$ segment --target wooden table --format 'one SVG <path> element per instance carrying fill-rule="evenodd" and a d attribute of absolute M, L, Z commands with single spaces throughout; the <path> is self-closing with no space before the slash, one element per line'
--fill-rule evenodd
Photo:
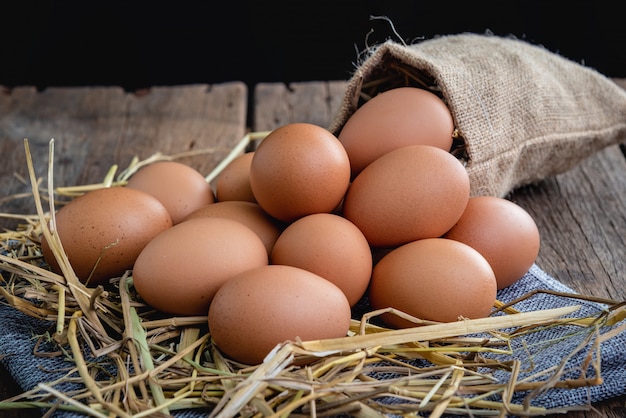
<path fill-rule="evenodd" d="M 290 84 L 268 83 L 256 85 L 251 91 L 242 83 L 161 87 L 133 93 L 114 87 L 54 88 L 39 92 L 32 88 L 0 89 L 0 181 L 3 189 L 0 198 L 0 212 L 33 213 L 34 208 L 30 199 L 3 200 L 5 196 L 28 192 L 29 186 L 20 182 L 17 177 L 27 177 L 23 139 L 28 138 L 39 176 L 45 177 L 49 139 L 55 138 L 55 182 L 57 186 L 100 182 L 113 163 L 123 168 L 135 157 L 146 158 L 157 151 L 167 154 L 212 149 L 212 153 L 205 152 L 183 159 L 206 174 L 232 149 L 248 130 L 266 131 L 291 122 L 309 122 L 328 127 L 341 102 L 346 81 L 321 81 Z M 509 198 L 525 208 L 534 218 L 541 232 L 542 244 L 537 264 L 550 275 L 583 294 L 626 300 L 626 167 L 625 148 L 616 145 L 588 158 L 569 172 L 515 191 Z M 594 405 L 604 417 L 625 416 L 625 396 Z M 3 367 L 0 371 L 0 399 L 21 391 Z M 570 417 L 597 417 L 593 412 L 571 412 Z M 18 412 L 0 411 L 0 417 L 18 417 Z M 14 226 L 13 220 L 0 219 L 1 227 Z M 38 416 L 31 411 L 19 412 L 19 416 Z M 626 88 L 626 79 L 615 80 Z"/>

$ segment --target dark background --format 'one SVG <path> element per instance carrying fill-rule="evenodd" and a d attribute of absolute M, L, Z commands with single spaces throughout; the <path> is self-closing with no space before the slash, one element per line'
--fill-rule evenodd
<path fill-rule="evenodd" d="M 365 47 L 389 38 L 398 39 L 388 21 L 370 16 L 386 16 L 392 21 L 399 36 L 407 43 L 441 34 L 490 31 L 497 35 L 512 35 L 542 46 L 612 77 L 626 77 L 626 26 L 621 12 L 607 2 L 523 2 L 369 1 L 247 2 L 228 0 L 224 2 L 89 2 L 11 2 L 20 4 L 0 7 L 0 86 L 33 85 L 39 87 L 85 85 L 118 85 L 130 90 L 157 85 L 212 83 L 240 80 L 252 85 L 256 82 L 349 79 L 358 55 Z"/>

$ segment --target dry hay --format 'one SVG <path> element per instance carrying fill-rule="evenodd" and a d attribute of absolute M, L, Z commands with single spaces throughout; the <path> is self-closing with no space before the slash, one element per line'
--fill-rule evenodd
<path fill-rule="evenodd" d="M 583 299 L 607 305 L 607 309 L 591 317 L 576 316 L 578 305 L 527 312 L 517 312 L 514 301 L 506 305 L 497 302 L 492 317 L 448 323 L 430 323 L 395 312 L 416 322 L 416 328 L 392 330 L 376 324 L 375 318 L 385 311 L 368 312 L 353 320 L 349 337 L 317 341 L 288 341 L 277 346 L 260 366 L 241 365 L 223 356 L 212 343 L 206 317 L 169 317 L 146 306 L 134 291 L 131 272 L 112 280 L 107 287 L 88 288 L 75 277 L 58 239 L 47 226 L 55 208 L 55 196 L 73 197 L 97 187 L 122 187 L 133 170 L 155 159 L 173 158 L 156 154 L 148 160 L 137 161 L 115 178 L 115 167 L 100 184 L 56 189 L 52 182 L 53 144 L 51 140 L 47 188 L 35 176 L 27 142 L 25 141 L 32 193 L 37 209 L 37 215 L 0 214 L 22 220 L 19 229 L 1 232 L 0 270 L 4 271 L 0 294 L 6 303 L 27 315 L 56 323 L 56 331 L 40 338 L 42 344 L 52 342 L 59 350 L 44 355 L 64 356 L 72 360 L 72 367 L 60 380 L 43 382 L 31 390 L 0 403 L 0 409 L 35 407 L 53 410 L 63 409 L 99 417 L 166 416 L 180 410 L 197 410 L 209 416 L 327 416 L 343 414 L 362 417 L 427 413 L 433 417 L 445 414 L 533 416 L 584 408 L 580 406 L 550 410 L 532 405 L 532 394 L 552 388 L 577 388 L 602 384 L 600 343 L 623 331 L 624 303 L 579 296 Z M 581 344 L 562 358 L 586 351 L 581 377 L 571 379 L 565 374 L 565 362 L 521 380 L 519 376 L 523 364 L 513 356 L 512 341 L 534 332 L 561 327 L 586 336 Z M 64 274 L 52 273 L 43 262 L 39 241 L 42 233 L 51 244 Z M 264 134 L 248 134 L 228 158 L 233 157 Z M 492 377 L 495 370 L 507 370 L 509 379 L 503 382 Z M 515 393 L 531 393 L 523 402 L 512 402 Z M 65 383 L 83 382 L 70 392 L 61 389 Z M 613 331 L 600 335 L 600 329 L 617 325 Z M 226 162 L 206 177 L 210 182 Z"/>

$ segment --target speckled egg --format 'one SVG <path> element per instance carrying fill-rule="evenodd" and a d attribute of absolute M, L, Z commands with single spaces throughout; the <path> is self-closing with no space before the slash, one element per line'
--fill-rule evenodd
<path fill-rule="evenodd" d="M 258 235 L 242 223 L 229 219 L 213 217 L 200 217 L 182 222 L 163 232 L 152 239 L 139 255 L 134 265 L 133 272 L 134 285 L 139 295 L 147 304 L 160 311 L 177 315 L 206 315 L 210 303 L 218 289 L 230 278 L 246 270 L 268 264 L 267 250 Z"/>
<path fill-rule="evenodd" d="M 344 199 L 342 210 L 345 217 L 356 225 L 364 234 L 370 244 L 375 247 L 393 247 L 419 239 L 438 237 L 446 232 L 457 222 L 464 210 L 470 195 L 470 187 L 469 176 L 462 163 L 448 152 L 432 146 L 424 145 L 414 145 L 397 149 L 382 156 L 366 167 L 353 181 Z"/>
<path fill-rule="evenodd" d="M 226 356 L 245 364 L 260 364 L 269 352 L 279 344 L 288 341 L 346 337 L 351 321 L 351 312 L 349 304 L 343 292 L 331 282 L 313 273 L 296 267 L 283 265 L 269 265 L 243 272 L 227 281 L 217 292 L 209 308 L 208 319 L 209 330 L 216 345 Z"/>
<path fill-rule="evenodd" d="M 158 161 L 141 168 L 128 179 L 127 187 L 137 189 L 155 196 L 169 211 L 174 224 L 178 223 L 187 215 L 197 209 L 215 201 L 213 190 L 203 175 L 189 165 L 175 161 Z"/>
<path fill-rule="evenodd" d="M 297 220 L 288 226 L 277 239 L 270 257 L 270 263 L 275 264 L 291 265 L 313 272 L 337 285 L 346 295 L 351 306 L 356 304 L 364 294 L 368 286 L 371 275 L 372 265 L 372 255 L 369 244 L 361 231 L 352 223 L 346 219 L 336 214 L 319 213 L 305 216 Z"/>
<path fill-rule="evenodd" d="M 488 316 L 495 302 L 497 286 L 495 276 L 489 264 L 481 254 L 466 244 L 453 240 L 441 238 L 431 238 L 411 242 L 392 250 L 379 261 L 374 268 L 368 293 L 373 309 L 394 308 L 419 319 L 440 322 L 450 322 L 465 318 L 474 319 Z M 388 325 L 399 328 L 415 326 L 415 323 L 394 314 L 384 314 L 382 318 Z"/>
<path fill-rule="evenodd" d="M 383 92 L 375 96 L 355 111 L 346 122 L 338 137 L 346 149 L 350 159 L 352 171 L 354 176 L 377 158 L 395 149 L 410 145 L 430 145 L 448 152 L 452 146 L 454 126 L 453 118 L 446 104 L 435 94 L 424 89 L 411 87 L 400 87 Z"/>
<path fill-rule="evenodd" d="M 221 171 L 216 180 L 215 185 L 215 193 L 218 201 L 242 200 L 242 201 L 257 202 L 252 191 L 249 178 L 251 162 L 255 152 L 247 152 L 235 158 Z"/>
<path fill-rule="evenodd" d="M 350 183 L 350 164 L 345 149 L 334 135 L 322 127 L 306 123 L 292 123 L 280 127 L 271 132 L 259 145 L 252 159 L 250 170 L 250 182 L 253 193 L 259 205 L 272 216 L 284 222 L 290 222 L 303 216 L 315 213 L 329 213 L 339 205 Z"/>
<path fill-rule="evenodd" d="M 269 255 L 276 241 L 284 228 L 284 224 L 269 216 L 257 203 L 245 201 L 231 200 L 233 201 L 219 201 L 205 206 L 193 212 L 184 219 L 185 220 L 201 217 L 215 217 L 231 219 L 242 223 L 257 233 L 263 242 L 267 250 Z"/>
<path fill-rule="evenodd" d="M 488 196 L 477 196 L 469 199 L 467 207 L 459 220 L 444 236 L 467 244 L 480 252 L 490 264 L 495 274 L 499 289 L 509 286 L 521 278 L 531 267 L 537 258 L 540 247 L 540 236 L 538 228 L 534 220 L 528 212 L 513 202 L 504 198 Z"/>
<path fill-rule="evenodd" d="M 139 190 L 123 187 L 112 187 L 90 191 L 66 204 L 57 211 L 55 228 L 72 267 L 78 278 L 87 285 L 95 285 L 107 282 L 111 278 L 119 277 L 132 267 L 139 254 L 150 241 L 160 233 L 172 227 L 172 220 L 170 214 L 161 202 L 151 195 Z M 62 273 L 46 238 L 42 236 L 42 251 L 46 261 L 55 272 Z"/>

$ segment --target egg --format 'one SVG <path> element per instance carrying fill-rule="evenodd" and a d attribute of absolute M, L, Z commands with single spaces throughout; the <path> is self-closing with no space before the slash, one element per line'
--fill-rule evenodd
<path fill-rule="evenodd" d="M 271 264 L 281 264 L 294 266 L 313 272 L 337 285 L 345 294 L 351 306 L 357 303 L 363 296 L 368 286 L 372 268 L 372 255 L 368 242 L 360 230 L 352 223 L 346 219 L 336 214 L 320 213 L 305 216 L 288 225 L 278 238 L 271 253 L 270 260 Z"/>
<path fill-rule="evenodd" d="M 448 238 L 468 244 L 482 254 L 490 264 L 495 274 L 499 289 L 505 288 L 518 280 L 528 271 L 535 261 L 538 255 L 540 247 L 540 236 L 538 228 L 532 216 L 520 206 L 509 200 L 503 198 L 490 196 L 477 196 L 469 199 L 467 206 L 459 220 L 444 236 Z"/>
<path fill-rule="evenodd" d="M 429 238 L 408 243 L 392 250 L 379 261 L 374 267 L 368 295 L 373 309 L 383 309 L 391 307 L 419 319 L 440 322 L 451 322 L 463 318 L 474 319 L 488 316 L 495 302 L 497 287 L 494 273 L 486 259 L 477 251 L 471 247 L 458 241 L 442 238 Z M 389 325 L 398 328 L 416 326 L 415 323 L 389 312 L 380 318 Z"/>
<path fill-rule="evenodd" d="M 346 122 L 337 137 L 345 148 L 349 157 L 354 177 L 371 162 L 390 151 L 409 145 L 431 145 L 446 151 L 451 149 L 453 139 L 454 123 L 451 113 L 445 103 L 435 94 L 421 88 L 407 87 L 400 87 L 383 92 L 373 97 L 354 112 Z"/>
<path fill-rule="evenodd" d="M 230 278 L 246 270 L 268 264 L 267 250 L 258 235 L 242 223 L 229 219 L 213 217 L 201 217 L 182 222 L 161 233 L 152 239 L 139 255 L 133 267 L 133 283 L 138 294 L 145 303 L 162 312 L 177 315 L 206 315 L 212 299 L 220 286 Z"/>
<path fill-rule="evenodd" d="M 172 220 L 170 214 L 160 201 L 145 192 L 124 187 L 109 187 L 90 191 L 74 199 L 58 210 L 55 215 L 55 228 L 70 263 L 78 278 L 85 284 L 94 285 L 106 283 L 109 279 L 121 276 L 132 267 L 136 259 L 145 246 L 158 234 L 172 227 Z M 54 272 L 62 273 L 46 238 L 42 236 L 41 245 L 44 258 Z"/>
<path fill-rule="evenodd" d="M 369 165 L 355 178 L 346 194 L 342 209 L 344 216 L 361 230 L 370 244 L 375 247 L 393 247 L 419 239 L 438 237 L 445 233 L 457 222 L 464 210 L 470 195 L 470 183 L 468 174 L 462 163 L 451 154 L 436 147 L 425 145 L 414 145 L 397 149 L 380 157 Z"/>
<path fill-rule="evenodd" d="M 233 159 L 221 172 L 216 179 L 215 188 L 215 194 L 218 201 L 243 200 L 241 201 L 257 202 L 252 191 L 249 178 L 251 162 L 255 152 L 247 152 Z"/>
<path fill-rule="evenodd" d="M 209 308 L 208 317 L 209 330 L 216 347 L 229 357 L 239 362 L 252 365 L 261 363 L 268 353 L 279 344 L 288 341 L 346 337 L 351 321 L 351 312 L 349 304 L 343 292 L 336 286 L 327 280 L 313 273 L 296 267 L 283 265 L 268 265 L 241 273 L 224 283 L 217 292 Z"/>
<path fill-rule="evenodd" d="M 350 164 L 345 150 L 336 137 L 327 130 L 317 125 L 306 123 L 292 123 L 280 127 L 271 132 L 259 145 L 256 150 L 250 166 L 250 182 L 253 193 L 259 205 L 268 213 L 275 218 L 285 222 L 291 222 L 303 216 L 315 213 L 329 213 L 339 205 L 350 183 Z"/>
<path fill-rule="evenodd" d="M 212 188 L 203 175 L 189 165 L 175 161 L 158 161 L 141 168 L 128 179 L 127 187 L 143 191 L 156 197 L 169 211 L 174 224 L 178 223 L 187 215 L 197 209 L 215 201 L 215 197 Z"/>
<path fill-rule="evenodd" d="M 250 228 L 260 237 L 266 248 L 269 256 L 276 241 L 284 228 L 284 224 L 269 216 L 257 203 L 246 201 L 231 200 L 233 201 L 219 201 L 205 206 L 193 212 L 185 217 L 183 221 L 199 217 L 218 217 L 231 219 L 242 223 Z"/>

